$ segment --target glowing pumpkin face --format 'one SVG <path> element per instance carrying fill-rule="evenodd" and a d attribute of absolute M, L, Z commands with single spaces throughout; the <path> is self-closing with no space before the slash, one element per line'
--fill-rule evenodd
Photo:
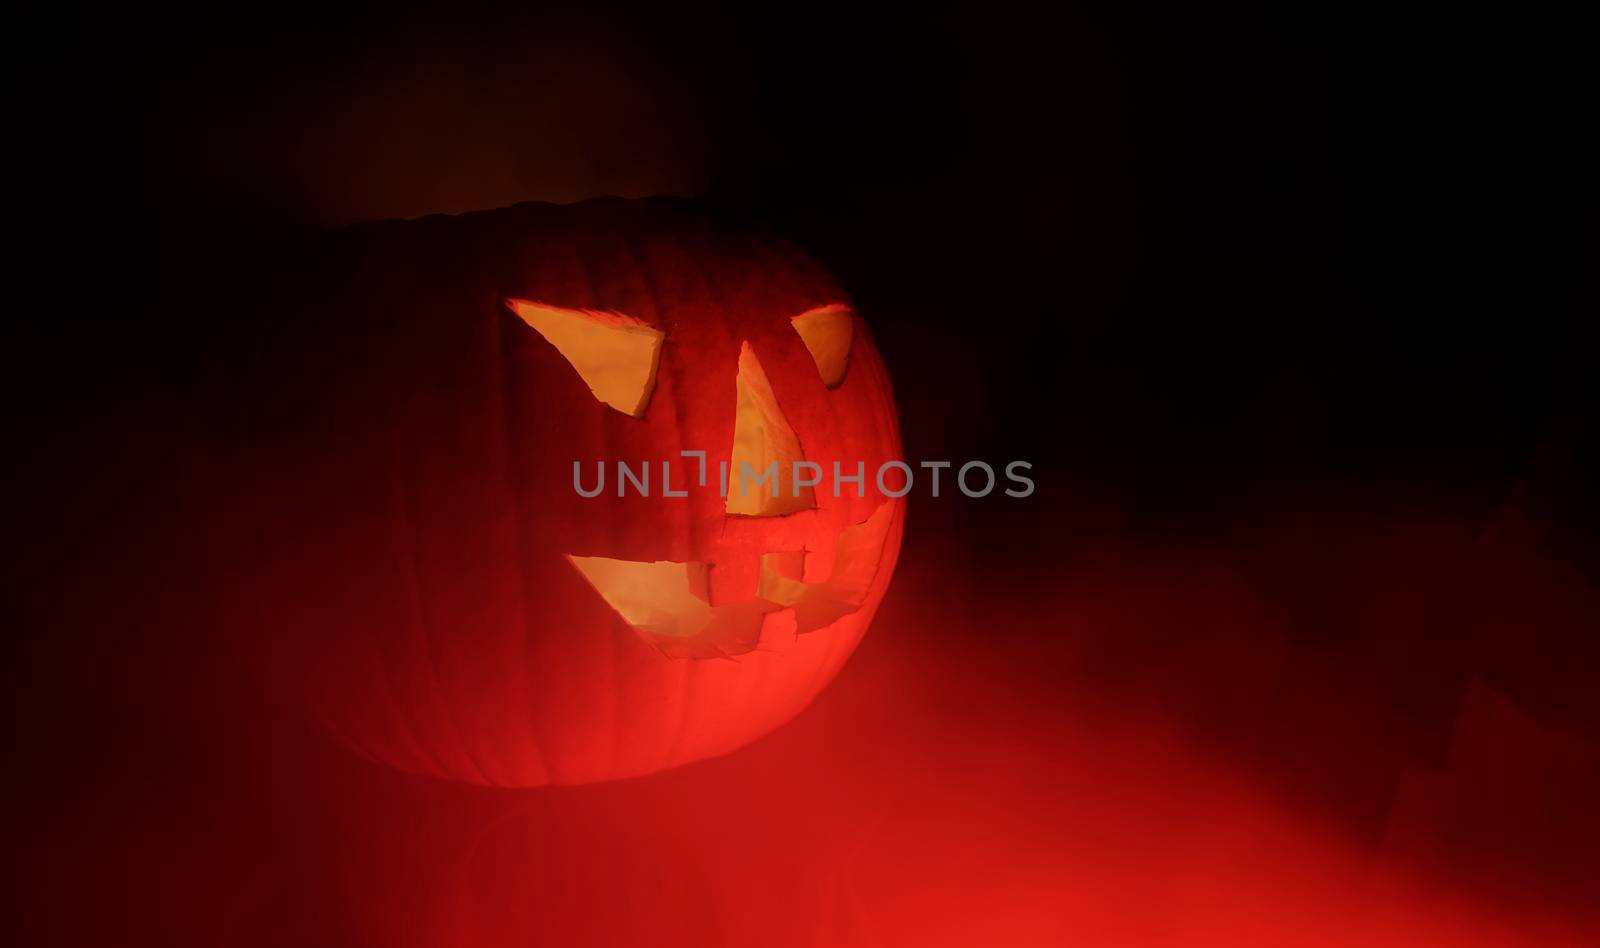
<path fill-rule="evenodd" d="M 677 203 L 604 201 L 566 207 L 526 205 L 495 212 L 364 227 L 343 238 L 353 274 L 312 308 L 305 339 L 286 334 L 283 351 L 302 354 L 275 393 L 294 408 L 262 469 L 266 544 L 256 611 L 274 627 L 273 666 L 335 733 L 368 755 L 413 772 L 506 786 L 586 782 L 642 774 L 732 750 L 791 718 L 830 680 L 861 638 L 886 588 L 898 552 L 904 503 L 881 494 L 873 472 L 900 453 L 896 416 L 885 372 L 865 328 L 832 278 L 787 244 L 724 230 Z M 764 473 L 774 461 L 777 477 L 741 489 L 741 467 Z"/>

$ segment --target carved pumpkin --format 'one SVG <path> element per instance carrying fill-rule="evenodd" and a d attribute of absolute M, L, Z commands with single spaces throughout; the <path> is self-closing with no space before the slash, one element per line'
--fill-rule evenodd
<path fill-rule="evenodd" d="M 868 333 L 836 282 L 793 247 L 755 233 L 723 227 L 681 202 L 604 200 L 563 207 L 543 205 L 359 227 L 335 236 L 309 307 L 270 330 L 263 404 L 245 471 L 258 517 L 245 584 L 252 640 L 263 644 L 271 677 L 356 750 L 406 771 L 495 785 L 579 783 L 638 775 L 730 751 L 778 726 L 801 710 L 835 674 L 863 635 L 892 575 L 900 540 L 904 502 L 882 495 L 872 473 L 901 449 L 889 381 Z M 716 479 L 722 461 L 759 470 L 780 460 L 778 479 L 723 496 Z M 795 483 L 794 460 L 813 462 L 829 475 L 818 487 Z M 615 476 L 617 461 L 649 474 L 650 496 Z M 863 481 L 832 491 L 832 463 Z M 586 498 L 574 486 L 590 489 L 603 462 L 606 489 Z"/>

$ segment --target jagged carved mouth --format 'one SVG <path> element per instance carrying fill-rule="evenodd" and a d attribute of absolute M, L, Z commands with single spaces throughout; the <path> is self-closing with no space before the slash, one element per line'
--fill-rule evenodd
<path fill-rule="evenodd" d="M 753 598 L 713 605 L 710 600 L 708 578 L 712 564 L 705 562 L 641 561 L 569 555 L 568 559 L 623 621 L 663 652 L 674 657 L 728 657 L 750 651 L 759 644 L 766 615 L 792 608 L 797 635 L 817 631 L 863 608 L 881 563 L 896 501 L 881 504 L 865 521 L 842 530 L 836 539 L 833 569 L 827 579 L 809 583 L 802 579 L 806 553 L 798 550 L 762 553 L 757 590 Z"/>

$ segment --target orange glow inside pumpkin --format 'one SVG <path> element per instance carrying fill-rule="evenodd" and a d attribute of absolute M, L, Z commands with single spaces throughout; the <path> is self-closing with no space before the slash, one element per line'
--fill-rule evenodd
<path fill-rule="evenodd" d="M 508 300 L 507 304 L 513 312 L 554 346 L 573 367 L 598 400 L 632 417 L 642 416 L 653 392 L 664 334 L 636 319 L 619 313 L 563 308 L 525 300 Z"/>
<path fill-rule="evenodd" d="M 812 356 L 826 387 L 832 389 L 841 384 L 846 374 L 854 330 L 854 313 L 847 305 L 831 304 L 810 310 L 793 318 L 791 322 Z"/>
<path fill-rule="evenodd" d="M 756 647 L 765 615 L 788 608 L 794 609 L 797 633 L 816 631 L 862 608 L 882 559 L 883 546 L 892 520 L 893 502 L 881 504 L 867 520 L 843 531 L 838 538 L 833 569 L 827 580 L 811 584 L 803 581 L 804 551 L 772 552 L 761 556 L 759 588 L 754 599 L 714 605 L 709 601 L 709 563 L 641 562 L 593 556 L 567 556 L 574 566 L 617 614 L 630 626 L 667 651 L 686 654 L 731 655 Z"/>
<path fill-rule="evenodd" d="M 768 553 L 761 558 L 758 598 L 795 609 L 796 632 L 803 633 L 820 629 L 861 608 L 866 599 L 882 558 L 882 550 L 892 515 L 892 502 L 881 504 L 867 520 L 841 532 L 836 542 L 836 556 L 830 577 L 819 583 L 801 582 L 804 553 Z"/>
<path fill-rule="evenodd" d="M 726 509 L 729 514 L 756 517 L 776 516 L 814 508 L 816 504 L 813 487 L 795 485 L 794 462 L 805 460 L 799 441 L 780 408 L 767 376 L 749 344 L 745 342 L 741 349 L 738 366 L 735 425 Z"/>

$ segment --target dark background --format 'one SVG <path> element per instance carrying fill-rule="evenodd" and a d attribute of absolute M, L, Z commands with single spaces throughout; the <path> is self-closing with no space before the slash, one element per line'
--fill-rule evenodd
<path fill-rule="evenodd" d="M 1480 899 L 1562 919 L 1595 894 L 1593 793 L 1599 775 L 1592 350 L 1580 344 L 1579 314 L 1592 314 L 1592 238 L 1568 209 L 1574 118 L 1562 52 L 1503 39 L 1465 54 L 1439 29 L 1428 61 L 1394 23 L 1372 24 L 1357 44 L 1320 21 L 1265 11 L 872 14 L 805 9 L 526 14 L 356 10 L 147 13 L 127 24 L 130 43 L 62 85 L 78 108 L 33 105 L 59 145 L 60 210 L 41 227 L 59 300 L 15 326 L 13 382 L 20 420 L 7 577 L 19 644 L 15 772 L 28 775 L 14 812 L 45 852 L 28 893 L 47 928 L 105 908 L 101 845 L 155 853 L 175 837 L 229 851 L 262 846 L 260 822 L 324 805 L 319 783 L 345 767 L 306 751 L 268 769 L 293 785 L 269 806 L 245 791 L 262 773 L 218 749 L 289 729 L 238 692 L 204 626 L 199 559 L 183 528 L 204 468 L 193 459 L 228 411 L 234 369 L 252 346 L 255 307 L 318 226 L 603 194 L 696 196 L 768 222 L 831 265 L 868 318 L 897 385 L 909 458 L 1030 460 L 1040 491 L 1027 501 L 953 499 L 914 505 L 903 566 L 875 637 L 817 709 L 815 730 L 872 692 L 875 669 L 922 668 L 903 726 L 973 700 L 1049 760 L 1069 753 L 1029 727 L 1085 700 L 1111 719 L 1151 719 L 1285 807 L 1368 855 L 1401 847 L 1407 869 Z M 300 839 L 262 857 L 266 904 L 305 908 L 300 936 L 355 940 L 316 844 Z M 1461 774 L 1463 746 L 1492 763 L 1409 805 L 1416 773 Z M 244 800 L 201 829 L 187 815 L 212 781 Z M 947 623 L 920 623 L 936 585 Z M 1474 731 L 1484 706 L 1500 724 Z"/>

